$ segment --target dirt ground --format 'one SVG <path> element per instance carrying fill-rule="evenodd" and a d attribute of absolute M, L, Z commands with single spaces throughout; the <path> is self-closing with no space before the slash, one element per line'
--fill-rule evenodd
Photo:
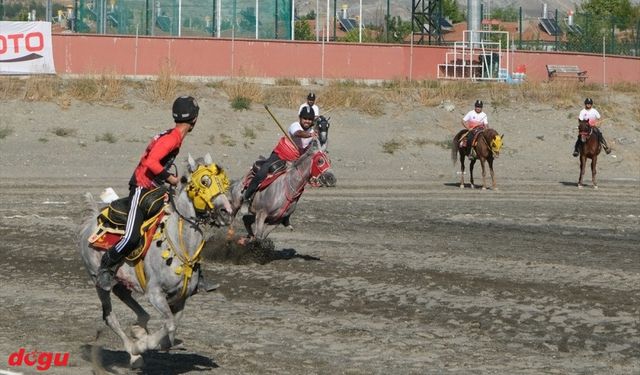
<path fill-rule="evenodd" d="M 41 374 L 34 366 L 10 366 L 10 355 L 20 350 L 70 354 L 68 367 L 52 367 L 45 373 L 62 374 L 112 373 L 125 374 L 256 374 L 640 374 L 640 177 L 639 124 L 626 109 L 639 98 L 621 95 L 608 99 L 619 111 L 605 114 L 604 132 L 614 147 L 613 155 L 601 155 L 598 165 L 599 189 L 592 189 L 588 173 L 584 190 L 577 189 L 578 161 L 570 156 L 575 134 L 575 117 L 581 106 L 563 111 L 547 105 L 519 104 L 495 109 L 485 101 L 492 126 L 505 135 L 505 148 L 495 164 L 499 190 L 459 189 L 457 173 L 445 144 L 459 128 L 460 119 L 472 103 L 447 103 L 435 108 L 386 108 L 384 116 L 372 117 L 347 109 L 331 112 L 330 154 L 338 181 L 336 188 L 307 188 L 292 218 L 294 232 L 280 227 L 271 234 L 275 258 L 265 264 L 232 261 L 218 256 L 225 230 L 216 230 L 205 251 L 205 276 L 222 284 L 217 292 L 192 296 L 177 330 L 178 345 L 170 350 L 146 353 L 144 369 L 131 371 L 121 341 L 102 323 L 99 302 L 81 262 L 75 242 L 84 207 L 83 192 L 98 194 L 109 185 L 123 195 L 130 174 L 151 135 L 171 126 L 168 105 L 150 105 L 134 98 L 126 107 L 74 103 L 65 111 L 52 103 L 4 102 L 0 126 L 14 130 L 0 144 L 0 370 Z M 211 153 L 233 178 L 239 178 L 259 154 L 268 154 L 280 134 L 261 106 L 242 112 L 233 111 L 222 94 L 213 92 L 200 99 L 202 114 L 194 132 L 185 140 L 181 155 Z M 275 115 L 287 124 L 294 120 L 295 108 L 273 108 Z M 133 323 L 133 316 L 120 302 L 114 306 L 123 324 Z M 158 313 L 141 297 L 152 316 L 151 330 L 159 328 Z M 400 146 L 392 155 L 383 151 L 391 140 Z M 245 126 L 255 130 L 255 139 L 246 136 Z"/>

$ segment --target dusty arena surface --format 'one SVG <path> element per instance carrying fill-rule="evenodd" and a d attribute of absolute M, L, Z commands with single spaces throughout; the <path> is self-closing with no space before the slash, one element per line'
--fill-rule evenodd
<path fill-rule="evenodd" d="M 177 331 L 178 344 L 170 350 L 146 352 L 144 368 L 132 371 L 121 342 L 102 322 L 98 298 L 79 257 L 75 236 L 85 213 L 83 195 L 87 190 L 97 196 L 108 185 L 123 193 L 130 173 L 150 136 L 171 125 L 166 108 L 123 110 L 80 103 L 53 118 L 54 104 L 30 104 L 16 113 L 25 126 L 11 125 L 15 133 L 0 141 L 0 333 L 0 370 L 27 374 L 40 373 L 34 365 L 10 366 L 10 355 L 20 352 L 70 353 L 67 367 L 52 366 L 44 373 L 61 374 L 115 373 L 120 374 L 489 374 L 640 374 L 640 169 L 638 143 L 640 128 L 626 117 L 603 128 L 614 145 L 614 153 L 599 160 L 599 189 L 592 189 L 589 173 L 584 190 L 577 189 L 578 161 L 570 156 L 576 121 L 566 119 L 572 110 L 536 109 L 537 128 L 516 109 L 489 113 L 497 129 L 505 134 L 505 150 L 496 163 L 499 190 L 461 189 L 448 150 L 438 144 L 454 135 L 466 106 L 452 112 L 441 108 L 425 108 L 419 113 L 393 113 L 376 118 L 345 112 L 334 113 L 329 147 L 338 184 L 335 188 L 307 188 L 292 218 L 293 231 L 278 227 L 270 236 L 274 247 L 263 263 L 231 254 L 224 229 L 212 231 L 203 262 L 206 277 L 222 284 L 218 291 L 191 297 Z M 203 117 L 181 149 L 198 156 L 209 150 L 234 179 L 241 176 L 258 154 L 268 154 L 278 135 L 260 109 L 236 114 L 223 99 L 203 101 Z M 243 144 L 237 130 L 224 130 L 240 140 L 234 148 L 207 137 L 240 122 L 266 125 L 253 144 Z M 392 154 L 383 152 L 381 144 L 392 139 L 429 139 L 424 146 L 408 146 Z M 73 137 L 57 137 L 49 130 L 57 125 L 79 129 Z M 125 326 L 135 317 L 118 301 L 113 307 Z M 108 129 L 120 138 L 114 145 L 96 141 Z M 159 328 L 158 315 L 146 300 L 143 304 L 152 315 L 151 330 Z M 291 121 L 293 110 L 279 109 L 277 115 Z M 141 118 L 134 130 L 127 121 Z"/>

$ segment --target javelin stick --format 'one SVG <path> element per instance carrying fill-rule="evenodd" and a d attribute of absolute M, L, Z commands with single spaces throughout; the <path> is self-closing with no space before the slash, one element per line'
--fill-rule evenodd
<path fill-rule="evenodd" d="M 278 126 L 280 129 L 291 143 L 295 145 L 295 144 L 287 131 L 285 131 L 285 130 L 280 123 L 273 114 L 270 110 L 266 104 L 264 104 L 264 107 Z"/>

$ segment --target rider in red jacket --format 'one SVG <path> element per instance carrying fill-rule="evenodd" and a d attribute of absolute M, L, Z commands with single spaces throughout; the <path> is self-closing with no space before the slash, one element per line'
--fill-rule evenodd
<path fill-rule="evenodd" d="M 140 160 L 129 182 L 130 195 L 129 193 L 130 206 L 124 235 L 119 242 L 103 254 L 97 276 L 96 285 L 107 291 L 111 291 L 112 281 L 117 269 L 124 259 L 128 255 L 138 246 L 141 237 L 140 228 L 146 218 L 141 205 L 144 201 L 143 198 L 150 195 L 156 197 L 164 195 L 167 190 L 165 182 L 175 186 L 179 181 L 178 177 L 168 172 L 172 166 L 186 135 L 194 129 L 198 117 L 199 107 L 195 99 L 189 96 L 181 96 L 174 101 L 172 109 L 175 127 L 156 135 L 150 142 Z M 201 278 L 199 286 L 206 290 L 211 289 L 206 287 Z"/>

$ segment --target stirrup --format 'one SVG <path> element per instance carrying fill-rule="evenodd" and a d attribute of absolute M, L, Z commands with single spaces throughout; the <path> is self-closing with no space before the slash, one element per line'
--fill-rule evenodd
<path fill-rule="evenodd" d="M 580 154 L 579 153 L 578 151 L 574 151 L 572 155 L 574 156 L 572 157 L 576 157 Z"/>

